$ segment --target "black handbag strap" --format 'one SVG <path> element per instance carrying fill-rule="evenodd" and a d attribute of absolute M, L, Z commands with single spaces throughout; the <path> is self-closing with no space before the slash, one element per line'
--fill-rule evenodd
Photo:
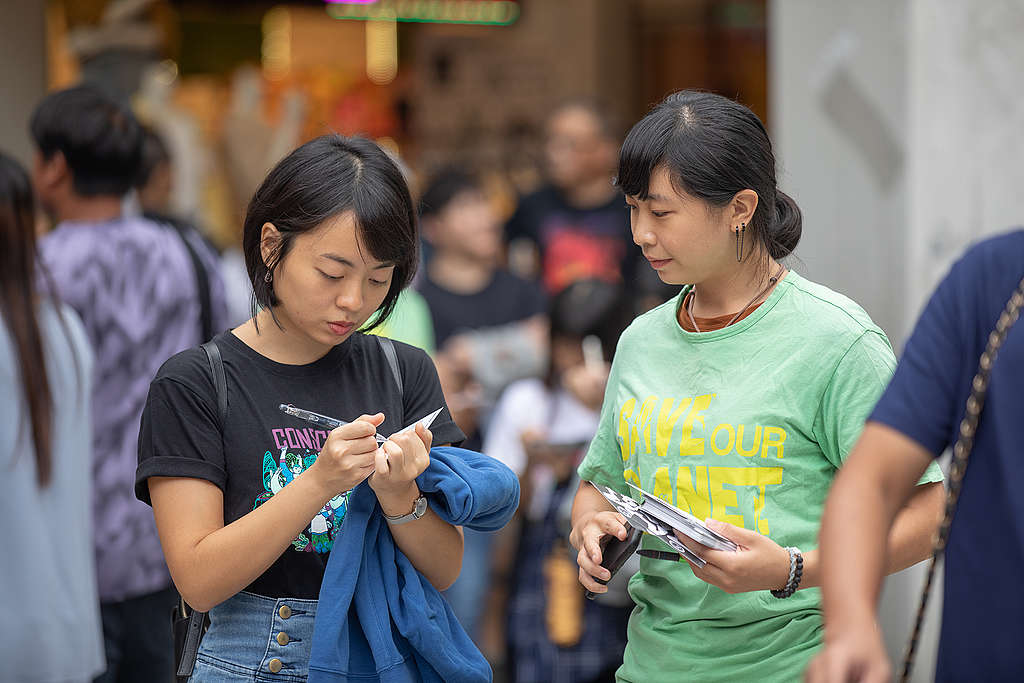
<path fill-rule="evenodd" d="M 392 373 L 396 382 L 400 396 L 404 394 L 403 383 L 399 365 L 396 351 L 392 339 L 377 335 L 377 338 L 383 350 Z"/>
<path fill-rule="evenodd" d="M 188 614 L 189 621 L 181 656 L 176 673 L 177 677 L 186 678 L 192 675 L 197 656 L 200 642 L 204 629 L 207 613 L 189 609 L 183 598 L 180 598 L 179 610 L 182 616 Z M 210 366 L 217 398 L 218 416 L 222 431 L 226 422 L 227 410 L 227 400 L 226 377 L 222 356 L 219 347 L 215 341 L 211 340 L 201 345 L 202 350 L 206 353 Z"/>
<path fill-rule="evenodd" d="M 966 468 L 972 449 L 977 428 L 986 397 L 992 368 L 1002 345 L 1024 306 L 1024 280 L 1023 278 L 1007 303 L 988 339 L 985 350 L 980 358 L 978 370 L 972 382 L 970 394 L 966 404 L 965 413 L 960 425 L 958 438 L 953 450 L 944 516 L 937 533 L 913 629 L 904 659 L 900 681 L 904 683 L 909 680 L 938 560 L 943 554 L 948 542 L 953 518 L 961 491 Z"/>

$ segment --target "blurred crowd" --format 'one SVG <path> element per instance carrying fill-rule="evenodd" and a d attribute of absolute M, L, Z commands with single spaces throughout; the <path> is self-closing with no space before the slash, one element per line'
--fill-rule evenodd
<path fill-rule="evenodd" d="M 216 249 L 203 230 L 202 216 L 178 211 L 176 171 L 166 138 L 141 124 L 131 110 L 89 85 L 48 94 L 25 125 L 36 150 L 31 170 L 0 155 L 0 315 L 0 372 L 14 389 L 0 414 L 0 427 L 18 444 L 9 506 L 1 524 L 8 546 L 20 545 L 28 551 L 0 559 L 1 575 L 50 616 L 24 642 L 60 640 L 67 657 L 46 659 L 28 648 L 14 676 L 44 680 L 155 680 L 154 671 L 171 670 L 170 613 L 177 599 L 154 526 L 152 510 L 133 495 L 139 422 L 150 381 L 166 358 L 245 321 L 254 313 L 251 290 L 238 249 Z M 462 624 L 492 662 L 497 677 L 518 681 L 612 681 L 625 647 L 630 600 L 622 585 L 594 601 L 585 600 L 567 539 L 576 466 L 595 431 L 611 359 L 620 333 L 634 317 L 676 293 L 657 279 L 631 241 L 628 209 L 611 181 L 621 132 L 596 101 L 570 100 L 552 110 L 545 126 L 545 185 L 519 199 L 511 215 L 474 168 L 447 166 L 422 175 L 407 171 L 419 208 L 423 258 L 415 280 L 379 333 L 421 347 L 433 356 L 450 410 L 471 447 L 504 462 L 520 477 L 522 497 L 516 522 L 495 534 L 466 531 L 462 575 L 445 594 Z M 100 240 L 90 228 L 106 225 Z M 34 309 L 38 297 L 51 303 Z"/>

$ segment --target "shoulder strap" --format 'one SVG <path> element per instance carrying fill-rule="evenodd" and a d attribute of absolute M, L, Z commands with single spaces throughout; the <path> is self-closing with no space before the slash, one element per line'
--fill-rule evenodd
<path fill-rule="evenodd" d="M 207 355 L 211 369 L 215 388 L 217 396 L 218 410 L 218 416 L 221 422 L 222 428 L 226 421 L 227 409 L 227 399 L 226 378 L 222 356 L 219 347 L 215 341 L 211 340 L 202 344 L 201 347 Z"/>
<path fill-rule="evenodd" d="M 396 351 L 392 339 L 378 335 L 375 335 L 383 350 L 399 391 L 400 396 L 404 394 L 403 383 L 399 365 Z"/>
<path fill-rule="evenodd" d="M 971 385 L 971 390 L 960 426 L 958 438 L 953 450 L 944 516 L 936 537 L 913 629 L 904 659 L 901 675 L 899 679 L 901 683 L 909 681 L 937 563 L 944 551 L 948 540 L 969 457 L 971 453 L 977 428 L 987 393 L 992 368 L 1003 342 L 1024 308 L 1024 279 L 1022 279 L 1006 305 L 988 339 L 987 346 L 980 359 L 978 369 Z"/>
<path fill-rule="evenodd" d="M 187 680 L 194 668 L 201 639 L 206 626 L 207 613 L 189 609 L 183 598 L 179 598 L 178 613 L 180 617 L 188 616 L 188 625 L 181 648 L 181 653 L 176 674 L 179 680 Z M 211 340 L 200 345 L 208 359 L 217 396 L 218 415 L 222 428 L 226 421 L 227 403 L 226 376 L 222 357 L 219 347 L 215 341 Z"/>
<path fill-rule="evenodd" d="M 161 219 L 156 217 L 151 217 L 155 220 L 161 220 L 177 233 L 187 252 L 192 263 L 200 306 L 200 326 L 201 338 L 203 342 L 209 341 L 214 335 L 212 315 L 212 300 L 208 273 L 194 245 L 190 242 L 187 232 L 191 230 L 189 226 L 181 224 L 174 220 Z"/>

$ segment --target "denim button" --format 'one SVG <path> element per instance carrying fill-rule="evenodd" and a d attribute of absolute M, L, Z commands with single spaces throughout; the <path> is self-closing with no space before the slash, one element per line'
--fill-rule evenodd
<path fill-rule="evenodd" d="M 290 639 L 286 632 L 280 632 L 276 639 L 278 643 L 282 646 L 288 645 Z"/>
<path fill-rule="evenodd" d="M 281 670 L 283 665 L 280 659 L 274 658 L 269 661 L 268 666 L 268 670 L 272 673 L 279 673 Z"/>
<path fill-rule="evenodd" d="M 279 616 L 283 619 L 289 619 L 292 614 L 291 608 L 287 605 L 282 605 L 278 612 Z"/>

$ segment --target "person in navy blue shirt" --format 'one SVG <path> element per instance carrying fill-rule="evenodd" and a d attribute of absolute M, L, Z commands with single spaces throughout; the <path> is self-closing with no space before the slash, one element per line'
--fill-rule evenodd
<path fill-rule="evenodd" d="M 931 460 L 956 443 L 971 385 L 989 337 L 1007 303 L 1024 276 L 1024 229 L 983 241 L 967 251 L 935 291 L 911 335 L 892 381 L 877 405 L 855 449 L 837 477 L 825 509 L 820 543 L 824 571 L 825 649 L 807 670 L 809 682 L 892 680 L 875 612 L 883 571 L 885 541 L 893 518 Z M 943 617 L 936 675 L 937 681 L 1018 680 L 1024 667 L 1024 586 L 1020 579 L 1024 554 L 1024 322 L 1011 327 L 996 359 L 946 549 Z"/>

